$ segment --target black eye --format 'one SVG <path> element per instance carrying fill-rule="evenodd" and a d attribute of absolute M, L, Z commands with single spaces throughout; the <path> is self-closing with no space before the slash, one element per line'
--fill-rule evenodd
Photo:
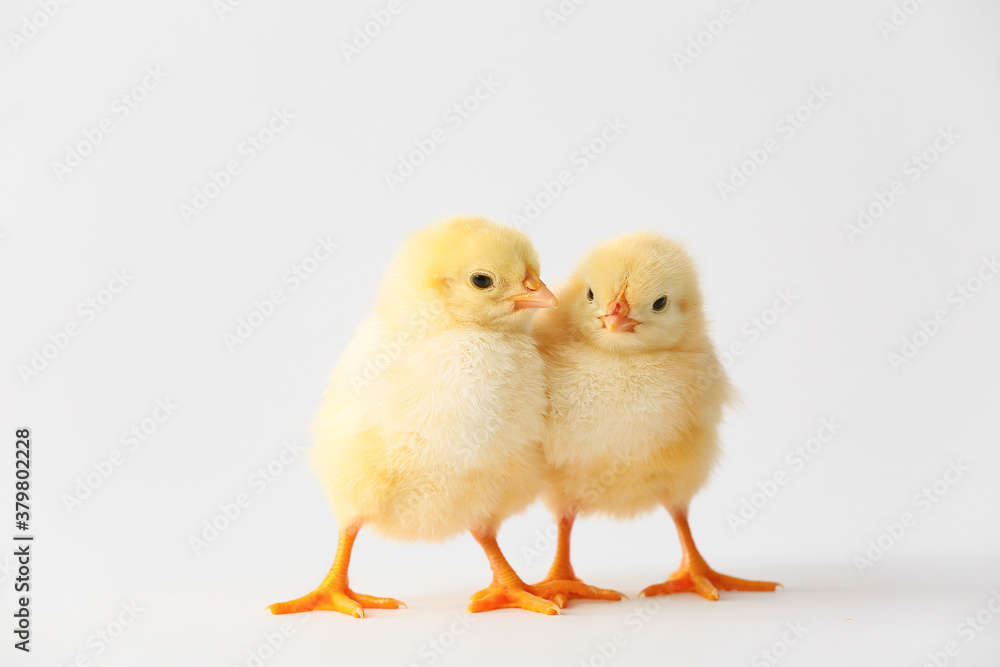
<path fill-rule="evenodd" d="M 662 296 L 656 300 L 653 304 L 653 311 L 662 311 L 666 307 L 667 303 L 667 296 Z"/>
<path fill-rule="evenodd" d="M 493 280 L 490 276 L 482 274 L 476 274 L 472 276 L 471 282 L 474 286 L 480 289 L 487 289 L 493 285 Z"/>
<path fill-rule="evenodd" d="M 594 298 L 594 295 L 592 289 L 588 289 L 587 296 L 587 300 L 592 302 Z"/>

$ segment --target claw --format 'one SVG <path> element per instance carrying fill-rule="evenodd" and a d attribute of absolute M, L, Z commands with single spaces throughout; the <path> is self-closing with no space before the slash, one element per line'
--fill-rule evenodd
<path fill-rule="evenodd" d="M 392 598 L 382 598 L 357 593 L 346 587 L 338 587 L 319 588 L 308 595 L 290 601 L 275 603 L 267 607 L 273 614 L 278 615 L 322 610 L 331 611 L 337 611 L 360 619 L 364 618 L 364 608 L 395 609 L 404 604 Z"/>
<path fill-rule="evenodd" d="M 712 601 L 719 600 L 719 590 L 762 591 L 774 591 L 780 584 L 773 582 L 746 580 L 728 576 L 716 572 L 703 562 L 694 562 L 674 572 L 668 580 L 660 584 L 655 584 L 644 589 L 639 593 L 639 597 L 645 597 L 682 592 L 696 592 L 704 598 Z"/>
<path fill-rule="evenodd" d="M 473 595 L 470 603 L 466 609 L 467 614 L 504 608 L 519 608 L 548 615 L 560 615 L 560 610 L 558 604 L 532 593 L 527 586 L 522 588 L 515 585 L 510 586 L 495 583 Z"/>
<path fill-rule="evenodd" d="M 613 601 L 621 600 L 624 596 L 617 591 L 590 586 L 575 577 L 563 579 L 547 579 L 528 587 L 534 594 L 552 601 L 559 606 L 564 608 L 570 599 L 587 599 Z"/>

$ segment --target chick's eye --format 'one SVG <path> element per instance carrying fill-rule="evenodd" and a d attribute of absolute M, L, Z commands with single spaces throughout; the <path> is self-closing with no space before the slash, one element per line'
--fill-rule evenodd
<path fill-rule="evenodd" d="M 482 274 L 476 274 L 472 276 L 471 282 L 474 286 L 480 289 L 487 289 L 493 285 L 493 280 L 490 276 Z"/>
<path fill-rule="evenodd" d="M 588 289 L 587 296 L 587 300 L 592 302 L 594 298 L 594 295 L 592 289 Z"/>
<path fill-rule="evenodd" d="M 653 310 L 658 312 L 663 310 L 667 304 L 667 296 L 663 296 L 656 300 L 653 304 Z"/>

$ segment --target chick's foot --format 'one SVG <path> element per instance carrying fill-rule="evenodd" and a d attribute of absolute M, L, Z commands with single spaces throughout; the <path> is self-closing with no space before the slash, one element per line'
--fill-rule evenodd
<path fill-rule="evenodd" d="M 510 566 L 496 542 L 495 529 L 480 533 L 473 532 L 474 537 L 484 550 L 493 572 L 493 582 L 486 588 L 474 594 L 466 612 L 479 612 L 511 607 L 551 615 L 560 614 L 559 605 L 539 595 L 532 587 L 525 584 Z"/>
<path fill-rule="evenodd" d="M 556 615 L 560 613 L 558 604 L 531 592 L 531 587 L 519 582 L 509 583 L 499 583 L 494 581 L 491 585 L 473 595 L 466 611 L 471 613 L 493 610 L 503 608 L 519 608 L 549 615 Z"/>
<path fill-rule="evenodd" d="M 551 575 L 544 580 L 527 588 L 540 597 L 553 601 L 558 607 L 565 608 L 570 599 L 586 599 L 616 601 L 628 597 L 617 591 L 589 586 L 574 576 L 564 577 L 553 577 Z"/>
<path fill-rule="evenodd" d="M 570 561 L 570 536 L 576 516 L 575 511 L 568 511 L 561 514 L 558 523 L 558 539 L 555 559 L 545 579 L 529 588 L 536 594 L 554 602 L 564 609 L 570 599 L 620 600 L 625 596 L 617 591 L 589 586 L 576 577 Z"/>
<path fill-rule="evenodd" d="M 709 600 L 719 600 L 719 590 L 756 591 L 774 591 L 780 584 L 773 582 L 746 580 L 717 573 L 703 561 L 683 565 L 676 571 L 664 583 L 651 585 L 640 592 L 639 597 L 645 597 L 682 592 L 695 592 Z"/>
<path fill-rule="evenodd" d="M 354 592 L 345 586 L 321 588 L 294 600 L 272 604 L 267 608 L 275 615 L 321 610 L 338 611 L 359 618 L 364 618 L 363 608 L 396 609 L 406 604 L 392 598 L 376 597 Z"/>
<path fill-rule="evenodd" d="M 712 569 L 698 551 L 692 536 L 685 507 L 668 508 L 676 526 L 681 543 L 683 555 L 680 567 L 663 583 L 650 586 L 641 591 L 639 597 L 645 597 L 689 591 L 695 592 L 709 600 L 719 600 L 719 590 L 760 591 L 774 591 L 780 584 L 773 582 L 746 580 L 721 574 Z"/>

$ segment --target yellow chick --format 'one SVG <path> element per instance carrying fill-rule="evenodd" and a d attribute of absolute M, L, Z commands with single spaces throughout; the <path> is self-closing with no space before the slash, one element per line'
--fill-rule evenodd
<path fill-rule="evenodd" d="M 693 591 L 710 600 L 718 599 L 718 589 L 772 591 L 778 584 L 739 579 L 714 572 L 697 551 L 687 520 L 689 502 L 706 481 L 719 455 L 717 428 L 732 390 L 707 333 L 695 267 L 685 251 L 677 244 L 655 233 L 638 233 L 607 241 L 592 249 L 560 292 L 561 309 L 539 314 L 532 329 L 545 361 L 550 402 L 544 446 L 549 475 L 543 497 L 558 520 L 559 533 L 556 558 L 544 583 L 577 580 L 570 562 L 570 533 L 577 513 L 601 512 L 624 519 L 661 505 L 668 510 L 677 528 L 683 550 L 681 566 L 666 582 L 647 587 L 640 596 Z M 567 591 L 552 598 L 561 606 L 573 597 L 592 597 Z"/>
<path fill-rule="evenodd" d="M 331 609 L 362 618 L 364 608 L 398 608 L 399 600 L 355 593 L 348 585 L 348 566 L 354 538 L 364 524 L 397 540 L 441 540 L 469 530 L 485 551 L 494 574 L 493 584 L 473 596 L 470 612 L 513 606 L 554 615 L 559 607 L 546 598 L 563 589 L 559 584 L 534 590 L 519 579 L 497 546 L 496 531 L 504 518 L 525 508 L 536 498 L 543 481 L 544 460 L 541 448 L 546 403 L 542 360 L 529 334 L 531 309 L 555 307 L 556 299 L 539 278 L 539 258 L 523 233 L 482 218 L 460 217 L 432 225 L 413 234 L 389 267 L 374 314 L 362 324 L 334 370 L 314 424 L 315 445 L 310 453 L 341 530 L 334 564 L 319 588 L 304 597 L 268 607 L 275 614 Z"/>

